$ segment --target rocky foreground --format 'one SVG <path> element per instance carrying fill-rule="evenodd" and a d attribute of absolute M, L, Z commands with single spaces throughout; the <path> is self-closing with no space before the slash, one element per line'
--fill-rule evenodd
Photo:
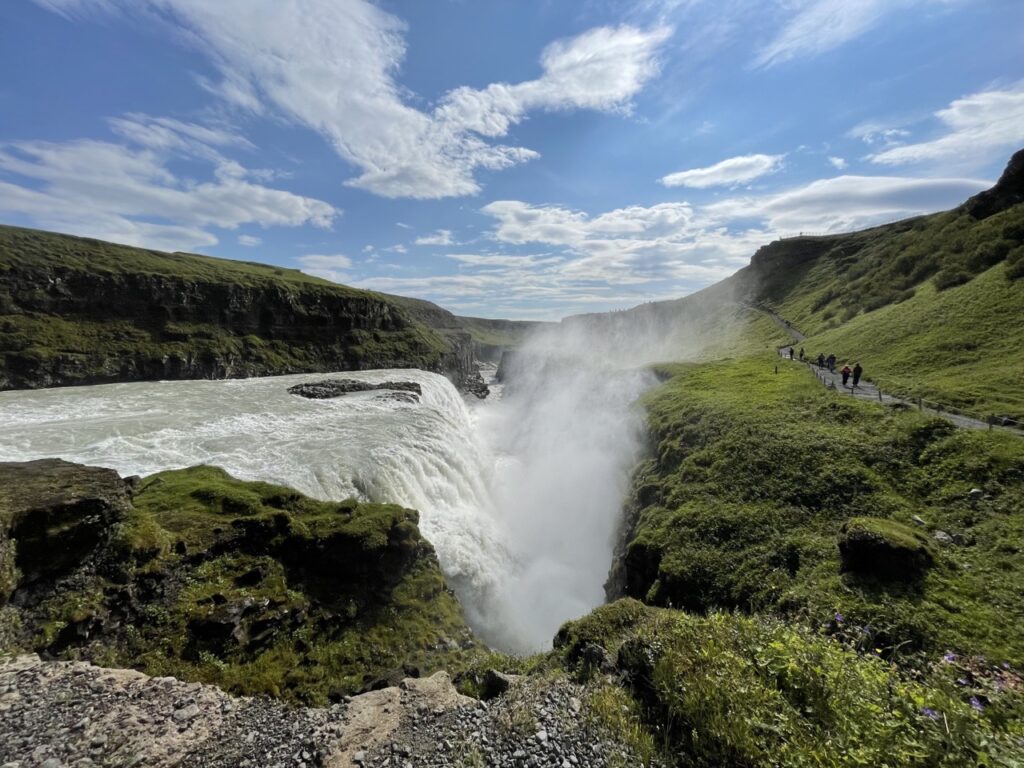
<path fill-rule="evenodd" d="M 639 765 L 627 749 L 589 725 L 584 689 L 568 682 L 501 678 L 508 690 L 488 703 L 459 695 L 444 671 L 423 679 L 405 679 L 400 685 L 356 696 L 326 708 L 290 708 L 271 698 L 232 697 L 215 687 L 131 671 L 100 668 L 84 662 L 47 662 L 33 654 L 0 660 L 0 765 L 4 768 L 105 766 L 309 767 L 374 766 L 572 766 Z"/>

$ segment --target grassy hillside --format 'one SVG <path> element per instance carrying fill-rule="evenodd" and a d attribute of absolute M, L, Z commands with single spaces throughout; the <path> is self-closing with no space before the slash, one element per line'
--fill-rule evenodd
<path fill-rule="evenodd" d="M 469 337 L 450 313 L 430 303 L 354 289 L 284 268 L 181 253 L 165 253 L 47 232 L 0 226 L 0 389 L 169 378 L 212 378 L 387 367 L 416 367 L 443 372 L 459 383 L 470 373 Z"/>
<path fill-rule="evenodd" d="M 323 286 L 347 295 L 363 295 L 367 293 L 305 274 L 300 271 L 252 262 L 238 261 L 177 252 L 169 253 L 37 230 L 0 225 L 0 271 L 52 267 L 114 275 L 141 274 L 171 277 L 194 282 L 235 284 L 250 287 L 265 285 L 302 286 Z"/>

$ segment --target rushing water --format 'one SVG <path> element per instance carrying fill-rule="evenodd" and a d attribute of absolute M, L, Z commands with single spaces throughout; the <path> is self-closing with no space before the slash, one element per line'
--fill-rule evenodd
<path fill-rule="evenodd" d="M 416 369 L 336 374 L 376 383 L 391 380 L 416 381 L 424 391 L 419 404 L 382 399 L 379 392 L 356 393 L 329 400 L 312 400 L 287 393 L 293 384 L 327 378 L 321 374 L 238 380 L 135 383 L 0 393 L 0 461 L 54 457 L 113 468 L 127 476 L 205 463 L 220 466 L 236 477 L 282 483 L 319 499 L 358 498 L 397 503 L 420 510 L 422 533 L 434 544 L 446 576 L 462 600 L 470 623 L 492 645 L 519 652 L 546 647 L 559 624 L 599 604 L 625 485 L 639 443 L 634 431 L 623 429 L 640 382 L 628 379 L 627 393 L 609 377 L 585 388 L 529 382 L 513 396 L 468 405 L 445 378 Z"/>

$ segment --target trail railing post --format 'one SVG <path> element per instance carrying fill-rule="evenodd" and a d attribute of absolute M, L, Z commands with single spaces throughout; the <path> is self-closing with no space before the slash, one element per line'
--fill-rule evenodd
<path fill-rule="evenodd" d="M 883 398 L 881 389 L 879 387 L 877 390 L 879 402 L 883 402 Z"/>

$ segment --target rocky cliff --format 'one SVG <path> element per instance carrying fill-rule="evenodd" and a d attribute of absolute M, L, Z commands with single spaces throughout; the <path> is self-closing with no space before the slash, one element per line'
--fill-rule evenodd
<path fill-rule="evenodd" d="M 415 367 L 442 373 L 463 389 L 476 373 L 470 338 L 449 312 L 423 301 L 432 311 L 413 312 L 396 297 L 352 289 L 285 269 L 186 254 L 166 254 L 76 237 L 0 226 L 0 390 L 155 379 L 225 378 L 305 372 Z"/>

